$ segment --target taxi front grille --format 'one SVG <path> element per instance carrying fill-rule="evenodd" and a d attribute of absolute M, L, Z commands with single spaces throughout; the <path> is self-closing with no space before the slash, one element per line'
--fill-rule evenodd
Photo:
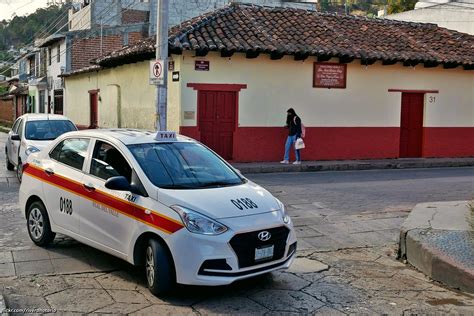
<path fill-rule="evenodd" d="M 230 244 L 237 256 L 239 265 L 239 268 L 243 268 L 281 259 L 283 258 L 285 251 L 286 244 L 289 233 L 289 228 L 283 227 L 279 227 L 268 229 L 264 229 L 256 231 L 245 233 L 235 235 L 230 241 Z M 262 248 L 274 245 L 273 257 L 262 260 L 255 261 L 255 253 L 257 248 Z M 258 238 L 258 234 L 264 231 L 271 233 L 271 237 L 268 241 L 263 241 Z"/>

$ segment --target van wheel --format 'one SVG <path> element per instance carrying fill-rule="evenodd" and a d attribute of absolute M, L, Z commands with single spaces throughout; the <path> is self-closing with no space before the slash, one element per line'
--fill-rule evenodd
<path fill-rule="evenodd" d="M 22 182 L 23 165 L 21 160 L 18 156 L 17 174 L 17 177 L 20 183 Z"/>
<path fill-rule="evenodd" d="M 27 212 L 27 226 L 29 235 L 31 239 L 36 245 L 44 247 L 54 240 L 56 234 L 51 231 L 50 223 L 48 215 L 44 205 L 38 201 L 31 204 Z"/>
<path fill-rule="evenodd" d="M 8 157 L 8 153 L 6 149 L 5 151 L 6 159 L 6 166 L 7 170 L 12 171 L 14 170 L 14 166 L 10 161 Z"/>
<path fill-rule="evenodd" d="M 150 239 L 145 250 L 145 270 L 148 287 L 153 294 L 158 295 L 162 295 L 171 292 L 176 284 L 176 277 L 174 265 L 168 249 L 158 241 L 155 239 Z"/>

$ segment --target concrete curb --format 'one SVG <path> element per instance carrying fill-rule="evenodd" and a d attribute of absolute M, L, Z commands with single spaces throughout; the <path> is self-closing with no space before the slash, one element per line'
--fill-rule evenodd
<path fill-rule="evenodd" d="M 447 285 L 474 294 L 474 263 L 472 259 L 474 255 L 474 250 L 472 238 L 473 229 L 470 223 L 470 210 L 468 201 L 454 201 L 450 202 L 424 203 L 416 205 L 402 227 L 400 237 L 400 256 L 408 261 L 412 265 L 431 278 Z"/>
<path fill-rule="evenodd" d="M 396 159 L 382 160 L 346 161 L 332 161 L 310 162 L 304 162 L 300 165 L 286 165 L 270 163 L 233 163 L 232 165 L 242 173 L 246 174 L 251 173 L 273 173 L 296 172 L 338 171 L 355 170 L 369 170 L 392 169 L 428 168 L 455 167 L 470 167 L 474 166 L 474 158 L 467 158 L 439 159 L 435 158 L 431 159 L 421 159 L 409 160 Z"/>

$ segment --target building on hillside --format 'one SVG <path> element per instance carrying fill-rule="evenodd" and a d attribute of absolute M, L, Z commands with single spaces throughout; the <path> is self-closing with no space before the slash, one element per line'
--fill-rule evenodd
<path fill-rule="evenodd" d="M 116 0 L 112 1 L 102 0 L 97 0 L 93 1 L 87 0 L 80 0 L 74 2 L 68 12 L 69 18 L 69 31 L 75 31 L 95 28 L 117 26 L 129 24 L 140 23 L 149 21 L 149 13 L 150 7 L 149 0 L 143 0 L 139 1 L 133 0 Z"/>
<path fill-rule="evenodd" d="M 428 1 L 418 1 L 414 10 L 388 15 L 383 18 L 385 18 L 394 20 L 437 24 L 438 26 L 474 35 L 474 0 L 432 0 Z"/>
<path fill-rule="evenodd" d="M 67 58 L 66 49 L 67 51 L 66 42 L 66 35 L 62 34 L 56 34 L 47 38 L 39 44 L 39 47 L 44 49 L 46 53 L 46 91 L 45 91 L 47 103 L 46 113 L 63 114 L 63 79 L 59 76 L 66 71 L 66 56 Z M 39 111 L 44 114 L 44 109 Z"/>
<path fill-rule="evenodd" d="M 303 160 L 364 159 L 407 157 L 457 157 L 474 156 L 474 58 L 472 51 L 474 36 L 440 28 L 434 25 L 328 14 L 295 9 L 252 6 L 233 4 L 172 28 L 169 39 L 168 125 L 171 129 L 200 140 L 227 159 L 241 162 L 282 160 L 287 131 L 284 127 L 287 108 L 293 107 L 307 126 Z M 96 60 L 95 65 L 65 74 L 65 93 L 69 103 L 66 113 L 77 124 L 86 127 L 122 127 L 154 129 L 155 113 L 155 87 L 149 84 L 150 61 L 155 57 L 155 41 L 151 39 L 111 53 Z"/>

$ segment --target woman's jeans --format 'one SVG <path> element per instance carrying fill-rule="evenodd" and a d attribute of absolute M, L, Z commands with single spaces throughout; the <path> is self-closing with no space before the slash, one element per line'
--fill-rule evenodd
<path fill-rule="evenodd" d="M 293 135 L 295 136 L 288 136 L 285 146 L 285 151 L 284 160 L 289 161 L 289 154 L 291 147 L 295 143 L 297 139 L 297 135 Z M 300 152 L 300 150 L 295 149 L 296 162 L 297 161 L 301 161 Z"/>

